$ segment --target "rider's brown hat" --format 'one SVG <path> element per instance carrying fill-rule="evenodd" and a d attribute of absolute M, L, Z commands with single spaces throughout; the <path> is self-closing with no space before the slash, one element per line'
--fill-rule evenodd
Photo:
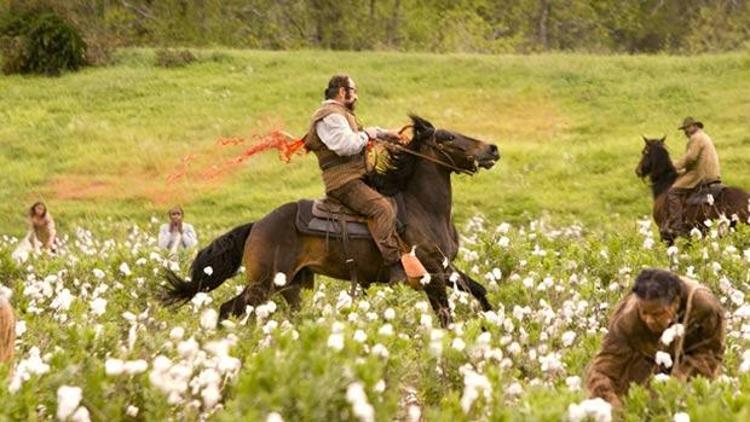
<path fill-rule="evenodd" d="M 682 130 L 694 124 L 695 125 L 702 129 L 704 127 L 702 122 L 696 120 L 692 117 L 686 117 L 683 121 L 682 125 L 677 129 Z"/>

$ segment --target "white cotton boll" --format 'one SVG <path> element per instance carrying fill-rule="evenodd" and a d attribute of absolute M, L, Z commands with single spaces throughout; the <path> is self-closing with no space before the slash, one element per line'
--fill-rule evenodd
<path fill-rule="evenodd" d="M 701 239 L 702 237 L 702 233 L 699 229 L 694 227 L 695 228 L 692 228 L 690 232 L 690 236 L 696 239 Z"/>
<path fill-rule="evenodd" d="M 347 387 L 346 400 L 351 404 L 354 415 L 362 422 L 373 422 L 375 417 L 374 408 L 369 403 L 362 383 L 356 382 L 351 384 Z"/>
<path fill-rule="evenodd" d="M 454 338 L 452 342 L 451 347 L 455 350 L 459 352 L 461 352 L 465 349 L 466 345 L 464 341 L 460 338 Z"/>
<path fill-rule="evenodd" d="M 407 421 L 410 422 L 417 422 L 421 421 L 421 408 L 417 405 L 413 404 L 408 406 L 407 413 Z"/>
<path fill-rule="evenodd" d="M 274 320 L 269 320 L 262 328 L 263 333 L 267 335 L 271 334 L 278 326 L 278 322 Z"/>
<path fill-rule="evenodd" d="M 420 318 L 420 326 L 428 328 L 432 327 L 432 319 L 431 315 L 426 314 L 422 314 Z"/>
<path fill-rule="evenodd" d="M 379 328 L 378 333 L 379 335 L 384 336 L 389 336 L 393 335 L 394 332 L 393 327 L 390 323 L 386 323 Z"/>
<path fill-rule="evenodd" d="M 203 329 L 208 330 L 215 330 L 217 326 L 218 320 L 218 314 L 216 310 L 212 308 L 207 308 L 201 315 L 200 320 L 200 324 Z"/>
<path fill-rule="evenodd" d="M 352 305 L 352 297 L 345 291 L 341 291 L 339 294 L 337 301 L 336 308 L 338 311 L 343 310 L 350 309 Z"/>
<path fill-rule="evenodd" d="M 563 347 L 568 347 L 572 345 L 575 340 L 576 336 L 576 333 L 572 331 L 566 331 L 562 336 Z"/>
<path fill-rule="evenodd" d="M 27 325 L 25 321 L 21 320 L 17 320 L 15 327 L 15 333 L 17 338 L 20 338 L 27 330 Z"/>
<path fill-rule="evenodd" d="M 332 333 L 329 337 L 327 342 L 327 346 L 332 349 L 336 351 L 341 351 L 344 347 L 344 338 L 343 334 L 339 333 Z"/>
<path fill-rule="evenodd" d="M 468 414 L 475 400 L 479 398 L 482 394 L 488 401 L 491 397 L 492 387 L 488 378 L 484 375 L 480 374 L 469 368 L 464 371 L 464 390 L 460 400 L 460 404 L 464 413 Z"/>
<path fill-rule="evenodd" d="M 177 350 L 180 356 L 187 359 L 190 359 L 198 353 L 200 349 L 198 342 L 192 337 L 187 340 L 180 342 L 177 347 Z M 156 362 L 153 364 L 156 365 Z"/>
<path fill-rule="evenodd" d="M 218 403 L 221 398 L 221 394 L 219 388 L 216 384 L 212 384 L 202 390 L 201 395 L 204 405 L 207 409 L 212 409 Z"/>
<path fill-rule="evenodd" d="M 653 380 L 653 381 L 658 383 L 665 382 L 670 379 L 670 376 L 666 374 L 661 373 L 654 375 Z"/>
<path fill-rule="evenodd" d="M 660 341 L 665 345 L 669 346 L 676 337 L 680 337 L 684 335 L 684 326 L 681 324 L 674 324 L 668 328 L 663 332 Z"/>
<path fill-rule="evenodd" d="M 182 339 L 184 335 L 185 331 L 183 327 L 177 326 L 179 327 L 175 327 L 170 331 L 169 336 L 173 341 L 178 341 Z"/>
<path fill-rule="evenodd" d="M 355 331 L 353 338 L 356 342 L 360 343 L 364 343 L 367 339 L 367 335 L 363 330 L 359 329 Z"/>
<path fill-rule="evenodd" d="M 510 239 L 506 236 L 501 236 L 498 241 L 498 245 L 502 248 L 507 248 L 510 244 Z"/>
<path fill-rule="evenodd" d="M 508 348 L 508 352 L 515 356 L 521 353 L 522 349 L 519 343 L 514 341 L 514 342 L 509 345 Z"/>
<path fill-rule="evenodd" d="M 95 277 L 96 278 L 100 280 L 104 278 L 105 276 L 105 272 L 100 269 L 96 268 L 92 270 L 92 272 Z"/>
<path fill-rule="evenodd" d="M 373 387 L 375 392 L 379 393 L 379 394 L 384 392 L 386 388 L 386 384 L 384 380 L 381 379 L 376 383 L 374 387 Z"/>
<path fill-rule="evenodd" d="M 612 418 L 612 405 L 600 398 L 593 399 L 585 400 L 578 404 L 571 404 L 568 408 L 568 420 L 572 422 L 577 422 L 582 421 L 586 418 L 590 418 L 597 422 L 611 422 Z"/>
<path fill-rule="evenodd" d="M 396 315 L 395 310 L 392 308 L 387 308 L 384 312 L 384 318 L 389 321 L 394 319 Z"/>
<path fill-rule="evenodd" d="M 131 405 L 129 405 L 126 410 L 126 415 L 132 418 L 136 418 L 138 415 L 140 409 L 138 407 Z"/>
<path fill-rule="evenodd" d="M 687 413 L 683 412 L 677 412 L 673 417 L 673 421 L 676 422 L 690 422 L 690 417 Z"/>
<path fill-rule="evenodd" d="M 490 332 L 484 332 L 478 336 L 476 340 L 476 344 L 480 346 L 487 346 L 489 345 L 491 341 L 491 337 L 492 337 Z"/>
<path fill-rule="evenodd" d="M 125 320 L 130 322 L 134 322 L 137 320 L 137 316 L 131 312 L 127 311 L 123 313 L 122 316 Z"/>
<path fill-rule="evenodd" d="M 673 245 L 667 248 L 667 255 L 671 257 L 676 256 L 678 252 L 679 251 L 677 247 Z"/>
<path fill-rule="evenodd" d="M 82 389 L 79 387 L 74 387 L 63 385 L 57 389 L 57 400 L 58 404 L 56 416 L 59 420 L 64 421 L 73 414 L 78 407 L 80 402 L 82 399 Z"/>
<path fill-rule="evenodd" d="M 417 311 L 421 313 L 426 313 L 429 309 L 429 305 L 427 302 L 423 301 L 418 301 L 414 306 Z"/>
<path fill-rule="evenodd" d="M 99 316 L 103 315 L 106 311 L 107 302 L 105 299 L 101 298 L 95 298 L 90 304 L 91 310 L 93 314 Z"/>
<path fill-rule="evenodd" d="M 386 359 L 389 357 L 389 353 L 386 347 L 378 342 L 371 350 L 371 353 L 376 356 Z"/>
<path fill-rule="evenodd" d="M 132 274 L 132 272 L 129 266 L 126 262 L 122 262 L 119 268 L 120 273 L 124 275 L 124 276 L 128 276 Z"/>
<path fill-rule="evenodd" d="M 750 372 L 750 350 L 746 350 L 743 354 L 742 357 L 742 361 L 739 370 L 741 373 L 745 373 Z"/>
<path fill-rule="evenodd" d="M 123 360 L 117 359 L 107 359 L 105 362 L 105 374 L 109 376 L 118 376 L 122 374 L 124 370 L 124 366 L 125 364 Z"/>
<path fill-rule="evenodd" d="M 508 386 L 505 390 L 506 394 L 512 396 L 520 396 L 523 392 L 523 388 L 520 383 L 516 382 L 514 382 Z"/>
<path fill-rule="evenodd" d="M 643 245 L 642 245 L 644 249 L 650 250 L 651 249 L 654 247 L 655 243 L 654 239 L 650 237 L 649 237 L 645 239 L 644 240 Z"/>
<path fill-rule="evenodd" d="M 279 272 L 274 276 L 273 282 L 274 284 L 275 285 L 279 287 L 285 286 L 287 283 L 287 278 L 286 274 Z"/>
<path fill-rule="evenodd" d="M 659 351 L 657 351 L 655 357 L 655 361 L 657 365 L 661 365 L 665 367 L 665 368 L 669 368 L 672 367 L 673 362 L 670 354 L 665 352 Z"/>
<path fill-rule="evenodd" d="M 80 406 L 74 413 L 70 418 L 70 422 L 90 422 L 90 416 L 89 412 L 86 407 Z"/>
<path fill-rule="evenodd" d="M 284 421 L 283 417 L 278 413 L 276 412 L 272 412 L 267 415 L 266 420 L 265 422 L 284 422 Z"/>
<path fill-rule="evenodd" d="M 130 375 L 135 375 L 143 373 L 148 369 L 148 363 L 142 359 L 137 360 L 127 361 L 124 365 L 124 372 Z"/>
<path fill-rule="evenodd" d="M 568 388 L 571 392 L 576 392 L 581 390 L 581 378 L 578 376 L 569 376 L 571 377 L 567 377 L 565 381 Z"/>

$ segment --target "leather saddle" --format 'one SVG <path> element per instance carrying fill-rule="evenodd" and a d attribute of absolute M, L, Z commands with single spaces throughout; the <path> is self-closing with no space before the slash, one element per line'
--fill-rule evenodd
<path fill-rule="evenodd" d="M 367 223 L 367 218 L 353 211 L 333 198 L 326 197 L 318 200 L 301 200 L 297 202 L 298 208 L 295 223 L 297 230 L 304 234 L 337 238 L 341 238 L 345 235 L 351 239 L 370 239 L 371 235 Z M 395 197 L 387 197 L 397 211 L 397 230 L 400 234 L 403 230 L 403 218 L 402 211 L 404 207 L 398 204 L 402 202 L 399 195 Z"/>
<path fill-rule="evenodd" d="M 720 194 L 727 186 L 718 181 L 718 180 L 700 184 L 687 198 L 685 204 L 695 206 L 710 205 L 714 202 L 708 200 L 709 193 L 712 197 L 713 201 L 717 201 Z"/>

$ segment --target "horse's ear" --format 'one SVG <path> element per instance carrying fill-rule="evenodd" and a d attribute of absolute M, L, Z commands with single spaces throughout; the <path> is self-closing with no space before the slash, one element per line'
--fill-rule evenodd
<path fill-rule="evenodd" d="M 647 143 L 647 146 L 650 142 L 648 138 L 644 135 L 642 135 L 642 138 L 646 145 Z"/>
<path fill-rule="evenodd" d="M 413 130 L 415 138 L 420 138 L 426 134 L 433 132 L 435 129 L 433 125 L 428 121 L 414 114 L 409 115 L 413 123 Z"/>
<path fill-rule="evenodd" d="M 659 141 L 659 143 L 663 144 L 665 142 L 667 135 L 665 134 Z"/>

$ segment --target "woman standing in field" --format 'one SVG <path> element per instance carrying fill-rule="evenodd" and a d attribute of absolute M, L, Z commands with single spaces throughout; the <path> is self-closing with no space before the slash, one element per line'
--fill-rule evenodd
<path fill-rule="evenodd" d="M 28 232 L 25 238 L 21 241 L 16 249 L 12 254 L 13 258 L 19 261 L 25 261 L 32 250 L 38 250 L 43 249 L 55 253 L 56 230 L 54 221 L 46 206 L 43 202 L 36 202 L 31 206 L 27 223 L 28 225 Z"/>

